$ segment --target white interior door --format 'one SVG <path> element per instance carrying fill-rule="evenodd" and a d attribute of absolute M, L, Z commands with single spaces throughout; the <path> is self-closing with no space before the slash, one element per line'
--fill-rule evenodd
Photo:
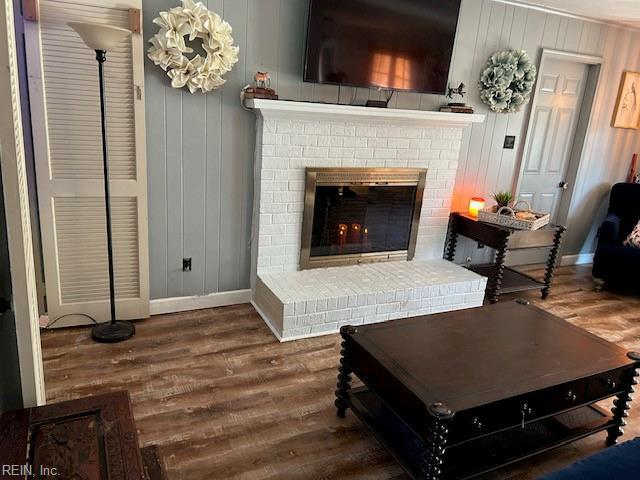
<path fill-rule="evenodd" d="M 568 59 L 544 58 L 542 64 L 542 69 L 538 75 L 536 98 L 531 114 L 526 147 L 519 179 L 519 185 L 516 196 L 518 200 L 527 200 L 534 211 L 550 213 L 552 223 L 561 223 L 565 221 L 568 210 L 572 190 L 569 178 L 577 166 L 571 162 L 578 159 L 581 145 L 575 145 L 576 140 L 581 141 L 577 136 L 582 113 L 589 114 L 581 111 L 589 76 L 589 65 Z M 507 265 L 520 265 L 546 262 L 548 257 L 548 248 L 510 251 L 507 256 Z"/>
<path fill-rule="evenodd" d="M 584 95 L 588 72 L 588 67 L 585 63 L 555 59 L 546 59 L 538 78 L 535 109 L 530 113 L 533 117 L 517 197 L 530 203 L 534 211 L 547 212 L 551 213 L 551 223 L 555 222 L 564 192 L 569 188 L 567 173 L 576 134 L 576 130 Z"/>
<path fill-rule="evenodd" d="M 99 321 L 108 320 L 108 278 L 97 64 L 94 53 L 66 23 L 73 21 L 100 23 L 129 28 L 129 8 L 141 9 L 141 0 L 86 0 L 80 1 L 40 0 L 40 19 L 25 26 L 25 34 L 36 169 L 45 273 L 47 309 L 51 322 L 59 318 L 55 326 L 77 325 L 92 322 L 87 315 Z M 143 43 L 141 34 L 134 34 L 108 53 L 105 68 L 108 147 L 109 151 L 115 272 L 116 312 L 119 319 L 146 318 L 149 313 L 147 211 L 143 84 Z"/>

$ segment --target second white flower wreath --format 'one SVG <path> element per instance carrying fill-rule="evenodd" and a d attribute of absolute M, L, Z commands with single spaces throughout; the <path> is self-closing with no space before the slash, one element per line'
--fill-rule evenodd
<path fill-rule="evenodd" d="M 230 71 L 238 60 L 238 47 L 233 45 L 232 27 L 217 14 L 208 10 L 200 1 L 196 3 L 192 0 L 182 0 L 182 6 L 172 8 L 167 12 L 162 12 L 152 21 L 161 28 L 149 41 L 152 45 L 147 52 L 149 58 L 167 72 L 173 88 L 181 88 L 186 85 L 190 92 L 194 93 L 199 90 L 205 93 L 218 88 L 225 83 L 224 75 Z M 201 38 L 203 50 L 207 53 L 205 58 L 197 54 L 192 58 L 188 58 L 185 54 L 195 51 L 184 42 L 187 35 L 190 42 Z"/>
<path fill-rule="evenodd" d="M 536 68 L 525 51 L 521 50 L 507 50 L 496 52 L 490 56 L 478 82 L 481 100 L 488 105 L 492 111 L 499 113 L 511 113 L 518 112 L 529 101 L 536 78 Z"/>

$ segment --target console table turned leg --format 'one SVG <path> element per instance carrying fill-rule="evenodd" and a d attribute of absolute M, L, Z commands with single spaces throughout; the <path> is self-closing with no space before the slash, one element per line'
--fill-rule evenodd
<path fill-rule="evenodd" d="M 450 218 L 450 223 L 447 250 L 446 254 L 445 259 L 452 262 L 455 257 L 455 253 L 457 245 L 457 233 L 456 218 L 454 214 Z"/>
<path fill-rule="evenodd" d="M 634 352 L 629 352 L 628 357 L 636 361 L 636 368 L 629 371 L 625 377 L 625 390 L 618 395 L 614 402 L 614 406 L 612 409 L 614 425 L 608 429 L 608 433 L 606 443 L 609 446 L 617 443 L 617 439 L 622 436 L 624 432 L 622 427 L 626 425 L 626 417 L 628 417 L 628 410 L 630 409 L 631 395 L 634 391 L 634 387 L 637 383 L 636 377 L 639 375 L 638 368 L 640 365 L 640 353 Z"/>
<path fill-rule="evenodd" d="M 552 245 L 547 263 L 547 266 L 544 278 L 544 286 L 542 289 L 542 299 L 546 299 L 550 293 L 550 289 L 555 269 L 557 265 L 558 254 L 559 254 L 562 237 L 566 229 L 564 226 L 558 226 L 555 233 L 553 247 Z"/>
<path fill-rule="evenodd" d="M 337 408 L 337 416 L 341 418 L 345 418 L 348 405 L 347 399 L 348 391 L 351 386 L 351 382 L 352 368 L 350 364 L 351 348 L 349 335 L 354 333 L 358 330 L 352 326 L 344 326 L 339 329 L 342 337 L 340 365 L 338 369 L 337 384 L 335 405 Z"/>
<path fill-rule="evenodd" d="M 492 278 L 488 287 L 488 299 L 491 304 L 497 303 L 501 291 L 504 272 L 506 255 L 509 237 L 509 233 L 503 233 L 500 237 L 497 250 L 496 249 L 495 266 L 496 267 L 494 278 Z"/>
<path fill-rule="evenodd" d="M 448 420 L 453 417 L 453 413 L 446 405 L 439 403 L 428 405 L 428 411 L 431 417 L 428 427 L 429 435 L 425 442 L 426 446 L 422 458 L 420 467 L 421 473 L 421 478 L 425 480 L 439 480 L 441 477 L 448 436 Z"/>

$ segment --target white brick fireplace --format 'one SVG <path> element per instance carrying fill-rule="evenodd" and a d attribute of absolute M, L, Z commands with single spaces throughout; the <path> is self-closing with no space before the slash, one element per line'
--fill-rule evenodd
<path fill-rule="evenodd" d="M 368 323 L 481 305 L 487 279 L 441 259 L 443 251 L 463 129 L 471 123 L 483 121 L 484 116 L 408 110 L 399 110 L 268 100 L 249 100 L 246 104 L 257 113 L 257 125 L 252 255 L 252 278 L 253 304 L 277 337 L 282 340 L 298 338 L 337 331 L 341 325 Z M 335 267 L 299 271 L 306 167 L 382 167 L 427 169 L 414 257 L 413 261 L 394 262 Z"/>

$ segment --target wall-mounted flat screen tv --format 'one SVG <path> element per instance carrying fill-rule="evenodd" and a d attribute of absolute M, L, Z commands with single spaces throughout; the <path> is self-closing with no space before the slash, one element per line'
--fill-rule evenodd
<path fill-rule="evenodd" d="M 444 94 L 446 89 L 461 0 L 310 0 L 304 80 L 310 82 Z"/>

